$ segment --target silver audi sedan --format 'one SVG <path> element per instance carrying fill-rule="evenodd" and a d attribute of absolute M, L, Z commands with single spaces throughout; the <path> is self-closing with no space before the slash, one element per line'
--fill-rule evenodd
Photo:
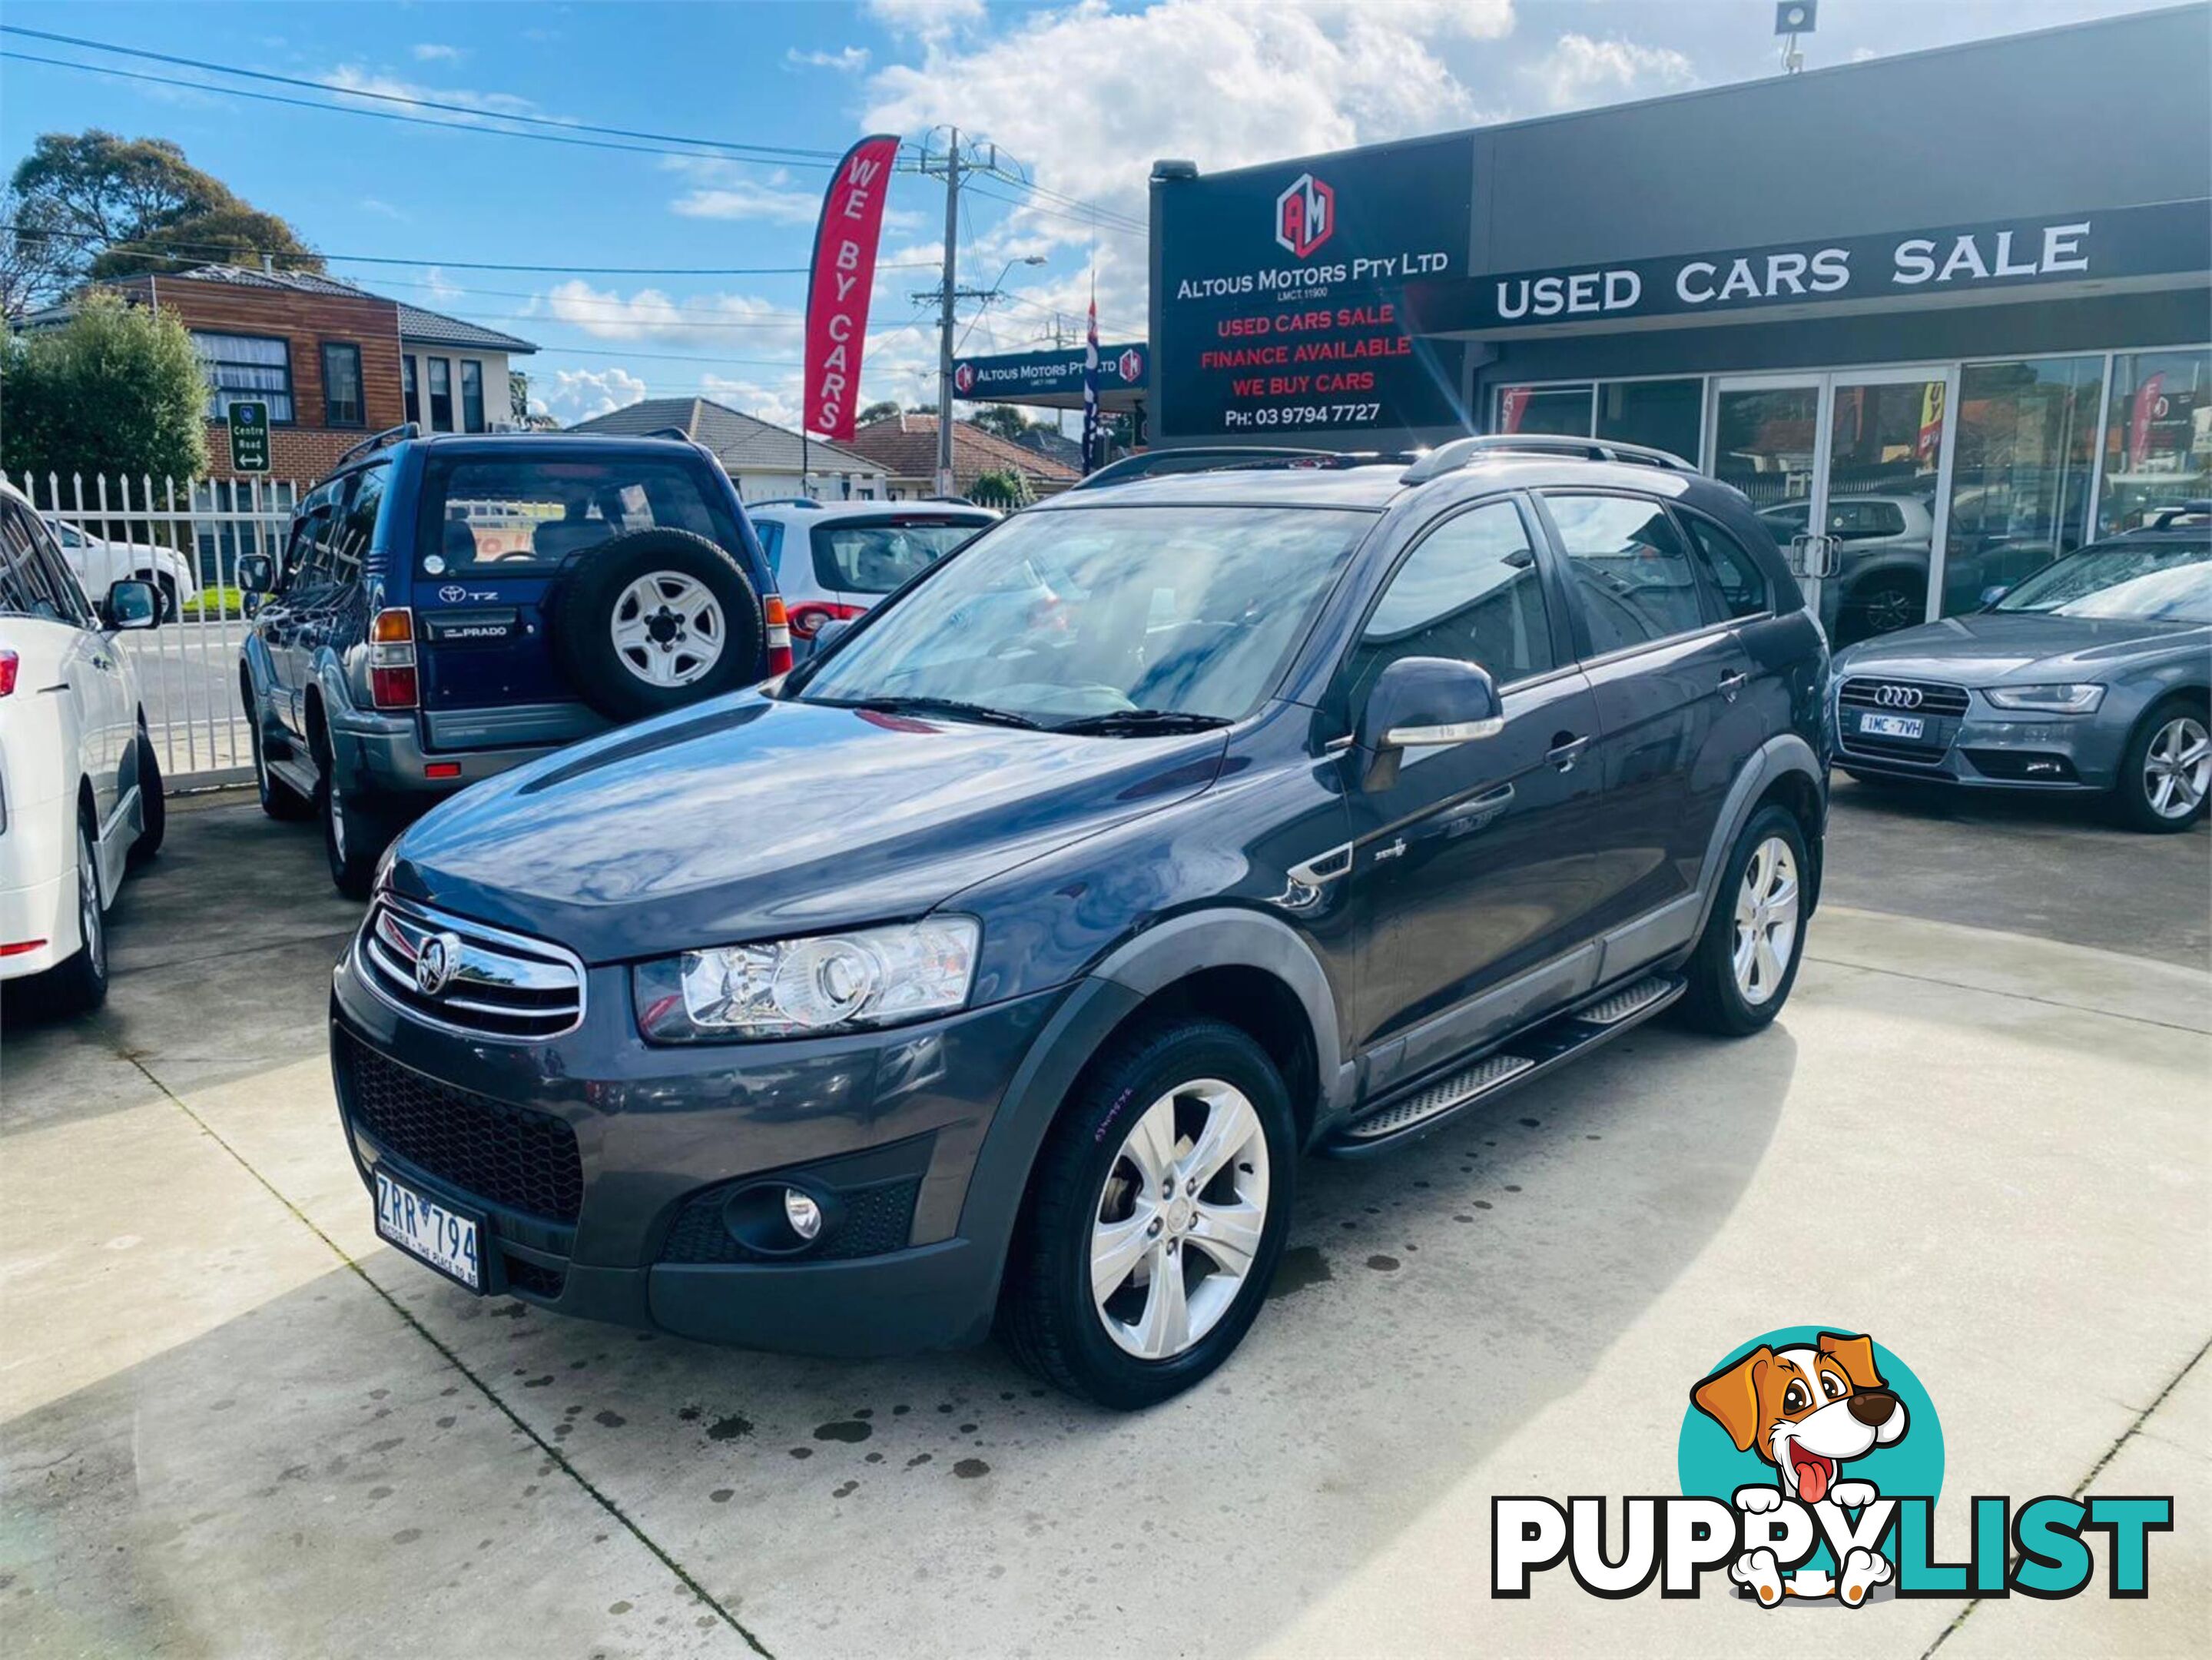
<path fill-rule="evenodd" d="M 1831 707 L 1840 766 L 1865 781 L 1913 779 L 1977 788 L 2105 794 L 2121 823 L 2153 833 L 2183 830 L 2204 817 L 2212 787 L 2212 503 L 2161 513 L 2150 526 L 2091 544 L 2051 564 L 1974 612 L 1866 640 L 1834 657 Z"/>

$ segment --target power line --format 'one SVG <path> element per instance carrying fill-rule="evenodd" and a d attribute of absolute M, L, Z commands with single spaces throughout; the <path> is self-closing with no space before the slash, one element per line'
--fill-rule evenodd
<path fill-rule="evenodd" d="M 809 266 L 697 267 L 531 264 L 473 261 L 426 256 L 374 256 L 313 252 L 316 258 L 339 263 L 428 267 L 525 274 L 701 277 L 807 275 Z M 109 245 L 133 250 L 176 254 L 199 252 L 237 256 L 242 251 L 234 244 L 194 243 L 156 237 Z M 30 237 L 51 237 L 87 243 L 107 243 L 99 234 L 9 223 L 3 228 Z M 879 265 L 878 270 L 935 269 L 934 261 L 911 261 Z"/>
<path fill-rule="evenodd" d="M 232 76 L 406 106 L 543 127 L 750 154 L 746 159 L 830 166 L 840 159 L 840 152 L 696 137 L 552 119 L 398 94 L 341 87 L 330 82 L 241 68 L 19 26 L 0 25 L 0 33 Z"/>

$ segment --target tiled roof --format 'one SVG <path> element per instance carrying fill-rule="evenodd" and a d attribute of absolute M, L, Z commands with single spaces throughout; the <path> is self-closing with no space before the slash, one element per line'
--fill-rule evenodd
<path fill-rule="evenodd" d="M 538 349 L 533 342 L 402 302 L 398 302 L 399 330 L 403 341 L 430 344 L 501 351 L 512 355 L 535 353 Z"/>
<path fill-rule="evenodd" d="M 953 459 L 956 480 L 963 489 L 986 472 L 1013 470 L 1034 480 L 1070 484 L 1081 476 L 1078 469 L 961 421 L 953 425 Z M 859 428 L 849 447 L 880 464 L 896 477 L 929 477 L 935 472 L 939 419 L 934 414 L 901 414 Z"/>
<path fill-rule="evenodd" d="M 575 424 L 570 430 L 638 435 L 670 428 L 679 429 L 716 454 L 726 469 L 799 472 L 802 470 L 802 436 L 798 433 L 701 397 L 649 398 Z M 882 473 L 883 465 L 853 450 L 811 437 L 803 442 L 804 466 L 806 472 Z"/>

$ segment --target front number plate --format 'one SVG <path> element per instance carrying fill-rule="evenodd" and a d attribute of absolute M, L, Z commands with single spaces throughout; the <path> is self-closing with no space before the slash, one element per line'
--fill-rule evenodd
<path fill-rule="evenodd" d="M 1860 714 L 1858 729 L 1863 734 L 1917 741 L 1923 737 L 1925 727 L 1924 719 L 1917 717 L 1867 713 Z"/>
<path fill-rule="evenodd" d="M 374 1172 L 377 1231 L 383 1238 L 473 1292 L 483 1292 L 479 1225 L 475 1219 L 455 1212 L 380 1171 Z"/>

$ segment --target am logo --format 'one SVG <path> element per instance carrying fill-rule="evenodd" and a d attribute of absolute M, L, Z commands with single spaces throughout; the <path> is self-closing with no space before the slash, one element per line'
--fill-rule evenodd
<path fill-rule="evenodd" d="M 1334 231 L 1335 216 L 1335 193 L 1331 186 L 1309 173 L 1300 174 L 1275 200 L 1275 240 L 1297 258 L 1308 258 L 1328 240 Z"/>

